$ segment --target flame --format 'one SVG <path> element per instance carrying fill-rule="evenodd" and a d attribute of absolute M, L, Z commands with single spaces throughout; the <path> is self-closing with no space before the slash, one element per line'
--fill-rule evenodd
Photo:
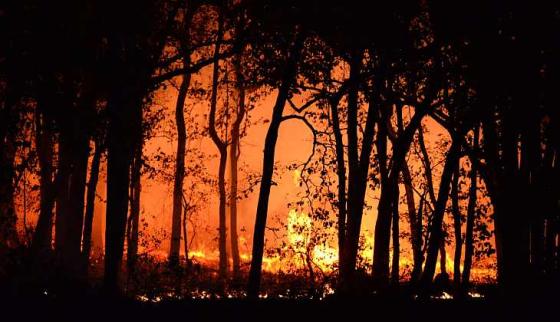
<path fill-rule="evenodd" d="M 299 186 L 301 181 L 301 171 L 296 169 L 296 170 L 293 171 L 293 182 L 295 186 Z"/>
<path fill-rule="evenodd" d="M 322 244 L 314 246 L 313 251 L 313 262 L 323 271 L 331 271 L 338 261 L 338 250 L 327 245 Z"/>
<path fill-rule="evenodd" d="M 288 267 L 307 270 L 311 261 L 313 269 L 317 269 L 329 273 L 335 271 L 338 265 L 338 247 L 329 245 L 329 243 L 324 241 L 319 242 L 313 239 L 314 230 L 313 219 L 304 211 L 299 206 L 298 209 L 289 209 L 285 226 L 287 242 L 279 253 L 263 255 L 262 270 L 271 273 L 277 273 L 284 270 Z M 374 239 L 372 234 L 365 231 L 360 237 L 360 247 L 358 253 L 360 265 L 369 269 L 373 258 Z M 211 251 L 203 249 L 190 249 L 189 258 L 209 266 L 217 265 L 219 254 L 217 250 Z M 490 280 L 496 277 L 495 268 L 488 262 L 474 265 L 471 270 L 471 280 L 476 281 Z M 407 278 L 404 273 L 410 270 L 414 265 L 411 254 L 404 252 L 400 253 L 399 268 L 403 279 Z M 447 251 L 445 260 L 447 273 L 452 276 L 454 267 L 452 252 Z M 293 184 L 298 188 L 301 182 L 301 171 L 296 169 L 292 173 Z M 242 262 L 247 263 L 251 261 L 251 254 L 242 252 L 240 258 Z M 248 242 L 244 236 L 239 236 L 239 242 L 244 243 Z M 168 257 L 166 253 L 155 254 L 162 259 Z M 436 264 L 436 270 L 441 271 L 439 259 Z M 464 267 L 461 263 L 461 272 Z M 389 256 L 392 258 L 392 251 Z"/>
<path fill-rule="evenodd" d="M 291 245 L 295 251 L 300 252 L 305 252 L 307 248 L 309 241 L 312 228 L 312 221 L 307 214 L 303 212 L 299 213 L 298 214 L 297 210 L 291 209 L 288 214 L 287 226 L 288 234 L 288 240 Z"/>

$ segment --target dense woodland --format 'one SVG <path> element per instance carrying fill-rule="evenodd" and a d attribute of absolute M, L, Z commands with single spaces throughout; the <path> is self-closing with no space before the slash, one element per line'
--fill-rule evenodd
<path fill-rule="evenodd" d="M 292 279 L 311 294 L 326 294 L 348 295 L 404 293 L 427 297 L 443 290 L 455 297 L 467 297 L 473 286 L 473 263 L 484 260 L 495 268 L 495 288 L 502 296 L 553 291 L 560 280 L 560 110 L 553 99 L 560 88 L 560 4 L 546 1 L 481 1 L 411 0 L 386 1 L 292 0 L 186 0 L 60 1 L 10 0 L 0 3 L 0 170 L 0 287 L 4 293 L 43 292 L 74 294 L 98 288 L 104 295 L 157 294 L 158 286 L 182 295 L 193 291 L 258 299 L 270 289 L 274 273 L 262 271 L 272 222 L 268 203 L 278 175 L 275 151 L 283 123 L 298 122 L 313 139 L 313 148 L 305 162 L 290 165 L 289 170 L 299 174 L 300 199 L 293 204 L 309 214 L 309 223 L 290 228 L 307 237 L 292 242 L 290 251 L 301 258 L 301 269 L 275 279 Z M 143 177 L 158 176 L 173 189 L 169 234 L 155 237 L 165 240 L 166 259 L 156 259 L 141 253 L 144 223 L 140 209 Z M 215 265 L 201 264 L 189 257 L 189 218 L 211 195 L 216 196 L 217 212 L 201 214 L 216 218 L 217 227 L 207 237 L 220 251 Z M 145 143 L 162 131 L 162 114 L 156 107 L 159 91 L 175 95 L 171 128 L 175 151 L 166 161 L 167 172 L 147 161 Z M 258 173 L 247 173 L 238 162 L 248 130 L 258 122 L 267 129 Z M 240 256 L 238 201 L 252 192 L 259 199 L 252 211 L 250 258 Z M 104 244 L 101 254 L 92 254 L 92 229 L 96 203 L 106 202 Z M 319 246 L 329 243 L 337 252 L 329 272 L 312 259 Z M 368 236 L 364 236 L 363 218 L 369 209 L 377 214 Z M 216 151 L 216 169 L 202 169 L 209 150 Z M 258 109 L 269 110 L 270 119 L 258 121 L 250 116 Z M 156 279 L 156 290 L 147 291 L 142 285 L 162 271 L 167 272 Z M 403 248 L 410 249 L 410 270 L 402 271 Z M 213 146 L 194 147 L 188 142 L 205 137 Z M 371 239 L 370 257 L 363 257 L 364 237 Z M 441 140 L 433 144 L 434 128 L 439 127 Z M 25 221 L 30 212 L 38 219 L 31 226 Z M 106 201 L 96 197 L 100 189 L 106 190 Z"/>

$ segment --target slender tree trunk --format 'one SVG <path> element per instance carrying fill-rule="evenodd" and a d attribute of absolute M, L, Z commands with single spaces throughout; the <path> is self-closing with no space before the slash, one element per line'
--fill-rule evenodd
<path fill-rule="evenodd" d="M 414 197 L 414 193 L 412 183 L 412 177 L 408 165 L 404 165 L 402 171 L 402 175 L 404 183 L 406 200 L 407 202 L 409 222 L 411 238 L 411 244 L 413 255 L 414 266 L 411 275 L 411 282 L 416 283 L 417 282 L 422 270 L 423 261 L 422 244 L 422 227 L 421 225 L 422 219 L 416 217 L 420 217 L 423 214 L 419 208 L 417 214 Z M 423 206 L 422 201 L 420 206 Z"/>
<path fill-rule="evenodd" d="M 140 207 L 141 187 L 142 152 L 143 148 L 142 141 L 139 144 L 135 150 L 135 153 L 131 167 L 130 194 L 129 198 L 130 202 L 130 212 L 128 220 L 127 245 L 127 265 L 129 272 L 134 272 L 135 266 L 137 261 L 139 234 Z"/>
<path fill-rule="evenodd" d="M 432 167 L 428 152 L 426 147 L 424 138 L 423 129 L 418 130 L 418 141 L 420 148 L 422 156 L 422 161 L 424 165 L 425 175 L 427 183 L 428 190 L 428 194 L 430 198 L 432 205 L 436 205 L 436 198 L 434 188 L 432 171 Z"/>
<path fill-rule="evenodd" d="M 53 159 L 54 149 L 53 134 L 51 120 L 43 113 L 37 112 L 35 117 L 36 119 L 36 145 L 40 171 L 40 210 L 38 220 L 34 234 L 32 245 L 33 253 L 37 256 L 42 257 L 45 253 L 50 252 L 52 245 L 53 211 L 55 196 L 55 190 L 53 178 Z"/>
<path fill-rule="evenodd" d="M 179 261 L 181 233 L 181 218 L 183 210 L 183 185 L 185 170 L 186 140 L 187 142 L 186 127 L 184 117 L 184 106 L 191 78 L 190 74 L 183 75 L 178 94 L 175 111 L 175 118 L 178 136 L 176 158 L 173 195 L 172 225 L 169 258 L 170 265 L 176 265 Z"/>
<path fill-rule="evenodd" d="M 558 160 L 559 155 L 555 151 L 553 146 L 550 142 L 547 146 L 543 164 L 544 169 L 542 176 L 543 184 L 546 188 L 546 195 L 547 201 L 544 207 L 546 215 L 545 220 L 544 261 L 544 269 L 547 275 L 553 274 L 557 269 L 557 247 L 556 243 L 558 231 L 558 218 L 551 214 L 558 213 L 560 205 L 556 199 L 554 190 L 558 191 L 558 189 L 551 189 L 550 187 L 554 186 L 560 176 L 559 177 L 558 163 L 553 160 Z M 550 133 L 549 135 L 554 135 L 554 133 Z"/>
<path fill-rule="evenodd" d="M 380 120 L 377 127 L 379 127 L 377 141 L 377 157 L 379 164 L 379 171 L 381 179 L 381 197 L 378 206 L 378 213 L 388 211 L 388 208 L 394 203 L 394 199 L 389 197 L 389 196 L 396 191 L 389 180 L 389 172 L 387 152 L 387 140 L 390 136 L 391 129 L 392 131 L 390 120 L 392 108 L 388 106 L 385 106 L 380 112 Z M 388 283 L 389 268 L 387 265 L 387 279 L 377 280 L 381 282 L 378 286 L 385 287 Z M 388 229 L 389 230 L 394 217 L 394 207 L 391 211 L 391 215 Z M 389 259 L 389 249 L 387 249 L 387 262 Z"/>
<path fill-rule="evenodd" d="M 288 57 L 281 83 L 273 109 L 272 118 L 267 132 L 263 154 L 263 164 L 261 181 L 255 221 L 252 252 L 251 265 L 247 290 L 249 299 L 258 297 L 260 287 L 261 271 L 265 239 L 265 230 L 268 212 L 268 206 L 274 166 L 275 149 L 280 125 L 285 104 L 288 98 L 293 83 L 297 74 L 297 67 L 305 38 L 304 33 L 300 32 L 296 35 L 295 42 Z"/>
<path fill-rule="evenodd" d="M 183 225 L 183 243 L 185 255 L 185 259 L 187 268 L 190 268 L 191 264 L 190 260 L 189 259 L 189 251 L 188 230 L 188 211 L 186 201 L 183 207 L 182 227 Z"/>
<path fill-rule="evenodd" d="M 452 181 L 451 192 L 452 210 L 454 226 L 455 247 L 454 252 L 453 279 L 454 287 L 456 292 L 460 292 L 459 291 L 461 284 L 461 271 L 460 267 L 462 254 L 462 244 L 463 246 L 461 216 L 459 204 L 459 175 L 460 177 L 459 165 L 457 165 Z"/>
<path fill-rule="evenodd" d="M 477 162 L 471 162 L 471 168 L 469 176 L 470 177 L 469 198 L 467 209 L 467 215 L 465 237 L 465 255 L 462 276 L 462 287 L 463 291 L 467 291 L 470 283 L 470 275 L 472 264 L 472 260 L 474 253 L 474 240 L 473 235 L 476 211 L 477 195 Z M 479 133 L 480 132 L 477 126 L 474 131 L 473 148 L 474 150 L 478 149 Z"/>
<path fill-rule="evenodd" d="M 225 173 L 227 162 L 227 149 L 226 152 L 220 153 L 219 169 L 218 174 L 219 202 L 219 252 L 220 250 L 219 273 L 220 277 L 225 280 L 227 278 L 228 270 L 227 240 L 226 213 L 226 198 Z"/>
<path fill-rule="evenodd" d="M 233 264 L 233 276 L 237 278 L 239 276 L 240 262 L 237 228 L 237 182 L 238 178 L 237 167 L 237 154 L 239 142 L 239 131 L 234 131 L 232 134 L 232 141 L 230 147 L 230 196 L 230 211 L 231 249 Z"/>
<path fill-rule="evenodd" d="M 546 196 L 546 191 L 543 186 L 542 171 L 543 164 L 541 140 L 541 123 L 539 117 L 533 112 L 527 111 L 528 115 L 525 120 L 521 137 L 521 173 L 524 183 L 524 190 L 523 194 L 529 201 L 523 204 L 525 208 L 525 213 L 533 213 L 529 216 L 530 234 L 529 246 L 531 271 L 531 277 L 537 280 L 542 279 L 545 267 L 544 263 L 545 241 L 545 207 L 547 203 Z"/>
<path fill-rule="evenodd" d="M 238 106 L 235 120 L 232 127 L 230 150 L 229 154 L 230 158 L 230 212 L 231 248 L 233 264 L 233 277 L 239 278 L 240 262 L 237 228 L 237 209 L 238 187 L 238 164 L 237 166 L 240 150 L 240 128 L 246 113 L 244 82 L 239 59 L 238 57 L 235 62 L 235 68 L 238 96 Z"/>
<path fill-rule="evenodd" d="M 84 262 L 86 266 L 86 274 L 87 272 L 87 267 L 91 253 L 93 223 L 95 204 L 97 187 L 99 175 L 101 157 L 103 149 L 102 145 L 98 140 L 95 145 L 95 150 L 90 169 L 89 181 L 87 185 L 86 206 L 84 222 L 84 227 L 82 245 L 82 251 Z"/>
<path fill-rule="evenodd" d="M 397 184 L 395 189 L 393 205 L 392 228 L 392 240 L 393 248 L 392 263 L 391 278 L 391 282 L 394 286 L 398 286 L 399 282 L 399 272 L 400 252 L 399 229 L 399 188 Z"/>
<path fill-rule="evenodd" d="M 447 270 L 447 258 L 445 244 L 445 237 L 443 237 L 439 247 L 440 272 L 443 275 L 448 275 Z"/>
<path fill-rule="evenodd" d="M 92 230 L 91 253 L 98 257 L 104 253 L 104 226 L 106 202 L 106 182 L 98 183 L 96 193 L 102 199 L 101 202 L 94 203 L 94 210 Z M 106 174 L 106 168 L 101 163 L 100 173 L 101 177 L 103 173 Z"/>
<path fill-rule="evenodd" d="M 400 196 L 399 185 L 398 180 L 394 186 L 393 215 L 392 222 L 393 248 L 393 255 L 391 277 L 391 281 L 393 285 L 398 286 L 399 280 L 400 247 L 399 224 L 400 217 L 399 214 L 399 201 Z M 402 106 L 396 106 L 397 122 L 397 130 L 398 136 L 402 135 L 404 131 L 404 127 L 402 111 Z M 408 166 L 404 160 L 403 162 L 402 169 L 406 169 L 408 172 Z M 385 169 L 385 179 L 387 182 L 387 169 Z M 390 130 L 392 130 L 392 126 L 390 123 L 387 125 Z"/>
<path fill-rule="evenodd" d="M 19 98 L 11 83 L 7 85 L 5 92 L 6 97 L 4 102 L 4 106 L 0 109 L 0 197 L 0 250 L 5 247 L 10 248 L 17 244 L 18 240 L 16 226 L 17 217 L 14 204 L 14 197 L 15 189 L 14 184 L 15 170 L 14 165 L 16 153 L 16 148 L 15 144 L 19 119 L 19 113 L 16 105 Z"/>
<path fill-rule="evenodd" d="M 186 225 L 187 213 L 186 205 L 184 205 L 183 185 L 185 173 L 185 162 L 187 142 L 187 137 L 184 113 L 184 107 L 191 81 L 191 73 L 187 73 L 182 76 L 177 98 L 175 109 L 175 120 L 177 131 L 177 143 L 173 195 L 172 223 L 170 247 L 168 259 L 171 266 L 175 266 L 179 263 L 180 251 L 181 229 L 181 216 L 184 216 L 185 225 Z M 186 30 L 184 38 L 180 39 L 180 49 L 183 60 L 183 65 L 186 67 L 191 64 L 190 34 L 189 32 L 195 8 L 190 6 L 191 2 L 187 2 L 185 9 L 186 13 L 182 27 Z M 184 243 L 185 249 L 185 259 L 188 264 L 188 243 Z M 187 242 L 187 231 L 185 226 L 183 238 Z"/>
<path fill-rule="evenodd" d="M 344 253 L 345 234 L 346 226 L 347 207 L 346 202 L 346 168 L 344 154 L 344 146 L 343 139 L 340 127 L 340 122 L 338 112 L 338 106 L 341 98 L 337 98 L 330 101 L 332 127 L 335 139 L 335 146 L 337 166 L 337 197 L 338 199 L 337 203 L 338 215 L 338 261 L 340 265 L 345 258 Z"/>

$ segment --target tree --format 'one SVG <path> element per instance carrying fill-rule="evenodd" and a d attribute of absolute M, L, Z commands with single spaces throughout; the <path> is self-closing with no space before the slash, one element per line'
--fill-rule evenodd
<path fill-rule="evenodd" d="M 107 197 L 105 250 L 105 271 L 104 282 L 107 292 L 112 293 L 117 292 L 124 246 L 124 240 L 128 209 L 128 190 L 130 182 L 130 168 L 134 155 L 134 151 L 142 137 L 142 107 L 144 101 L 160 80 L 152 78 L 159 63 L 165 42 L 178 8 L 176 3 L 156 2 L 133 3 L 125 2 L 109 7 L 104 6 L 101 11 L 109 13 L 104 26 L 111 31 L 107 38 L 107 46 L 103 72 L 106 81 L 107 101 L 107 108 L 109 116 L 107 151 Z M 128 10 L 131 6 L 136 8 L 136 15 L 128 15 Z"/>
<path fill-rule="evenodd" d="M 191 74 L 187 73 L 182 75 L 176 103 L 175 114 L 175 121 L 177 129 L 177 146 L 173 196 L 171 243 L 169 254 L 169 261 L 171 265 L 176 265 L 179 261 L 181 230 L 181 218 L 183 210 L 183 184 L 185 173 L 185 157 L 187 140 L 187 136 L 184 115 L 184 107 L 191 79 Z M 181 24 L 179 40 L 179 49 L 183 62 L 184 67 L 190 66 L 191 62 L 190 41 L 190 26 L 196 7 L 188 4 L 185 10 L 185 16 Z M 186 242 L 187 238 L 186 233 L 183 237 Z M 185 252 L 187 255 L 187 248 Z"/>
<path fill-rule="evenodd" d="M 95 148 L 90 168 L 89 180 L 87 184 L 86 207 L 84 217 L 84 223 L 82 245 L 83 261 L 87 267 L 91 253 L 93 222 L 94 218 L 95 202 L 100 169 L 101 159 L 104 149 L 104 138 L 102 135 L 101 138 L 97 138 L 95 144 Z"/>
<path fill-rule="evenodd" d="M 229 153 L 230 157 L 230 192 L 229 196 L 230 210 L 230 232 L 231 248 L 233 264 L 233 276 L 237 278 L 240 273 L 240 260 L 237 227 L 237 211 L 238 189 L 238 160 L 240 153 L 241 126 L 247 112 L 245 93 L 245 81 L 241 69 L 241 57 L 237 56 L 234 61 L 235 78 L 235 82 L 238 98 L 237 108 L 231 130 L 231 140 Z"/>
<path fill-rule="evenodd" d="M 288 52 L 280 85 L 274 106 L 272 116 L 265 140 L 265 145 L 263 153 L 263 158 L 262 175 L 259 193 L 255 223 L 253 241 L 252 255 L 248 286 L 248 296 L 254 298 L 258 296 L 260 284 L 262 261 L 264 246 L 264 236 L 268 211 L 268 204 L 273 175 L 275 148 L 278 137 L 279 128 L 282 121 L 282 116 L 284 108 L 297 73 L 297 66 L 305 38 L 304 30 L 295 30 L 295 36 Z"/>
<path fill-rule="evenodd" d="M 461 287 L 463 291 L 468 289 L 470 281 L 470 274 L 472 266 L 472 261 L 474 250 L 474 245 L 473 232 L 474 228 L 477 199 L 477 190 L 478 170 L 477 161 L 473 162 L 471 159 L 471 168 L 469 173 L 470 185 L 469 187 L 466 226 L 465 237 L 465 253 L 462 276 Z M 472 146 L 474 151 L 478 151 L 479 143 L 480 129 L 477 125 L 472 132 L 474 132 Z"/>
<path fill-rule="evenodd" d="M 217 38 L 214 51 L 215 60 L 213 65 L 212 80 L 212 88 L 210 101 L 209 124 L 208 126 L 211 139 L 218 149 L 220 157 L 218 175 L 219 203 L 219 251 L 220 255 L 219 264 L 219 274 L 221 279 L 225 279 L 227 276 L 228 265 L 226 231 L 226 196 L 225 173 L 227 162 L 227 148 L 228 142 L 221 139 L 216 130 L 216 114 L 218 93 L 219 73 L 219 55 L 224 32 L 224 18 L 220 7 L 218 15 L 218 23 Z M 229 113 L 226 110 L 226 115 Z"/>

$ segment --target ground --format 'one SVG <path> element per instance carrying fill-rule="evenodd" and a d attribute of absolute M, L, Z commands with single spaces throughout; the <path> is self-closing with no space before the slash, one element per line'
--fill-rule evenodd
<path fill-rule="evenodd" d="M 13 317 L 3 321 L 31 321 L 52 322 L 78 321 L 82 322 L 119 321 L 274 321 L 386 321 L 490 321 L 494 322 L 511 321 L 556 321 L 551 313 L 556 313 L 558 299 L 530 299 L 505 301 L 488 299 L 473 299 L 460 301 L 435 299 L 423 301 L 409 299 L 368 297 L 343 299 L 332 297 L 321 300 L 291 300 L 267 299 L 255 301 L 234 299 L 204 300 L 183 300 L 154 302 L 144 302 L 125 298 L 113 299 L 92 296 L 81 298 L 54 298 L 46 296 L 24 298 L 10 298 L 2 300 L 2 317 Z"/>

